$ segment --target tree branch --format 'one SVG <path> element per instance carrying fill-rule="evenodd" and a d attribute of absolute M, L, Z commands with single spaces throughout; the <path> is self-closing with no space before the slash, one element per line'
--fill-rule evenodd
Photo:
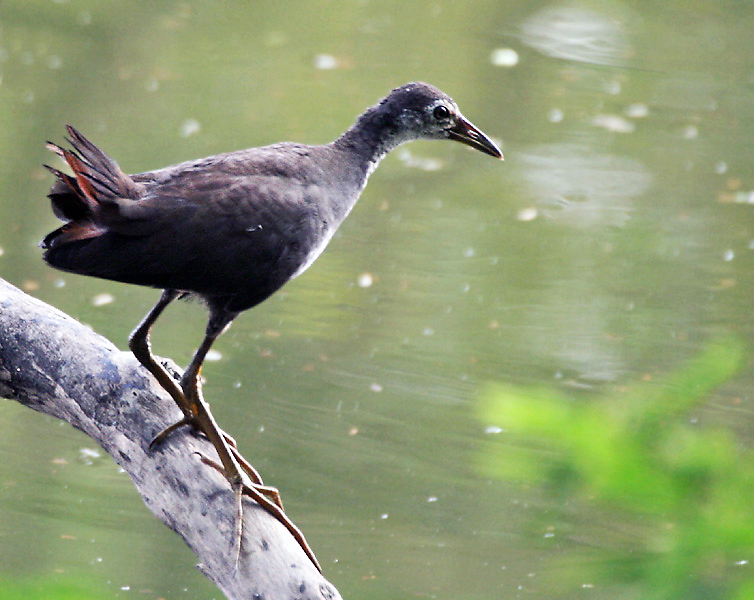
<path fill-rule="evenodd" d="M 302 600 L 340 600 L 340 593 L 318 572 L 294 538 L 280 522 L 248 498 L 244 499 L 244 537 L 238 567 L 234 568 L 235 553 L 232 547 L 235 513 L 233 493 L 223 476 L 197 456 L 215 456 L 212 444 L 182 428 L 158 449 L 149 451 L 149 444 L 154 435 L 182 416 L 172 400 L 129 353 L 121 352 L 110 342 L 72 318 L 0 279 L 0 397 L 16 400 L 27 407 L 62 419 L 81 430 L 103 447 L 128 474 L 150 510 L 181 537 L 200 560 L 199 569 L 231 599 Z"/>

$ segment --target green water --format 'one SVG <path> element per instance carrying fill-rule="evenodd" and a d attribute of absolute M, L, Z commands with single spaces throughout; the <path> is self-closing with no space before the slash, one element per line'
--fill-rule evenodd
<path fill-rule="evenodd" d="M 711 510 L 720 525 L 735 511 L 738 532 L 754 521 L 754 499 L 739 506 L 668 504 L 661 482 L 643 494 L 641 503 L 584 487 L 483 466 L 491 443 L 499 460 L 539 468 L 568 451 L 494 421 L 480 407 L 494 383 L 554 398 L 562 405 L 613 407 L 686 386 L 677 378 L 721 337 L 742 345 L 742 361 L 692 405 L 662 413 L 661 421 L 689 434 L 726 436 L 726 463 L 712 461 L 700 446 L 689 466 L 708 465 L 712 473 L 748 464 L 754 429 L 754 373 L 747 345 L 753 332 L 754 188 L 751 148 L 754 131 L 754 4 L 747 2 L 503 2 L 134 2 L 4 0 L 0 13 L 0 276 L 69 313 L 125 348 L 128 333 L 157 299 L 159 292 L 55 272 L 42 263 L 37 242 L 57 224 L 44 196 L 52 178 L 40 165 L 53 160 L 43 142 L 61 141 L 68 121 L 117 159 L 126 172 L 138 172 L 205 155 L 287 139 L 310 143 L 329 142 L 393 87 L 419 78 L 452 94 L 467 117 L 503 145 L 504 164 L 454 143 L 420 142 L 401 147 L 383 162 L 352 214 L 314 267 L 266 303 L 240 317 L 216 345 L 219 356 L 205 367 L 206 393 L 217 417 L 269 483 L 280 488 L 289 513 L 305 532 L 328 577 L 346 598 L 745 598 L 754 559 L 754 545 L 745 541 L 705 552 L 710 530 L 684 529 L 686 539 L 698 537 L 699 561 L 671 560 L 683 549 L 654 534 L 701 521 L 688 512 Z M 144 506 L 125 476 L 81 434 L 58 422 L 2 400 L 0 407 L 0 578 L 30 586 L 73 581 L 105 598 L 220 598 L 220 594 L 194 567 L 194 557 Z M 172 305 L 154 331 L 155 351 L 185 364 L 201 338 L 206 314 L 199 304 Z M 576 439 L 600 437 L 599 425 L 574 416 L 559 427 L 583 427 Z M 724 496 L 745 500 L 749 488 L 733 477 Z M 630 562 L 637 556 L 661 558 L 662 574 Z"/>

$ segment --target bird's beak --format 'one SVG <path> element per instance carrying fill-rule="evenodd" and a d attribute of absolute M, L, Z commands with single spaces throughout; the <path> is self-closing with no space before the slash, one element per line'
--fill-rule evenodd
<path fill-rule="evenodd" d="M 460 142 L 491 156 L 504 160 L 504 156 L 498 147 L 483 133 L 470 122 L 460 115 L 455 125 L 448 130 L 450 139 Z"/>

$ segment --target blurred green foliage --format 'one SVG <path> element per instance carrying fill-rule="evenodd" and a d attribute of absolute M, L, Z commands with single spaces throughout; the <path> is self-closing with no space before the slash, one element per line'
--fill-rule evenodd
<path fill-rule="evenodd" d="M 712 342 L 699 356 L 660 382 L 655 381 L 612 392 L 593 402 L 579 402 L 552 388 L 497 385 L 489 389 L 479 404 L 479 417 L 485 425 L 493 424 L 505 431 L 483 446 L 479 454 L 479 467 L 486 476 L 541 486 L 568 502 L 588 503 L 587 509 L 619 511 L 635 523 L 636 536 L 629 550 L 599 548 L 600 559 L 579 561 L 580 565 L 597 564 L 596 571 L 587 575 L 609 585 L 640 587 L 639 597 L 649 599 L 730 598 L 738 600 L 754 597 L 754 579 L 744 577 L 754 552 L 754 456 L 727 430 L 699 425 L 688 413 L 703 404 L 713 390 L 730 380 L 745 363 L 746 351 L 740 340 L 730 337 Z"/>

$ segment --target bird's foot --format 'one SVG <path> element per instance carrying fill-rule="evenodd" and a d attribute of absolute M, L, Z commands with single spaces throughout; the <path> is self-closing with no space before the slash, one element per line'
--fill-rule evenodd
<path fill-rule="evenodd" d="M 243 481 L 243 475 L 237 478 L 240 480 L 243 486 L 257 490 L 266 497 L 268 501 L 272 502 L 283 512 L 282 498 L 277 488 L 265 485 L 255 468 L 245 460 L 236 447 L 229 444 L 230 451 L 242 470 L 244 475 L 248 477 L 250 481 Z M 234 483 L 234 478 L 228 475 L 222 465 L 199 452 L 195 452 L 200 458 L 202 462 L 213 468 L 223 475 L 233 487 Z M 254 500 L 256 500 L 256 496 L 250 495 Z"/>
<path fill-rule="evenodd" d="M 235 552 L 235 564 L 237 565 L 240 555 L 243 536 L 243 506 L 242 499 L 245 494 L 284 525 L 301 547 L 317 569 L 321 572 L 321 568 L 313 552 L 301 531 L 284 512 L 281 496 L 277 488 L 264 485 L 261 477 L 257 471 L 240 453 L 233 438 L 218 428 L 222 442 L 233 459 L 230 463 L 236 462 L 229 471 L 219 463 L 196 451 L 196 453 L 204 463 L 218 471 L 228 480 L 234 493 L 236 512 L 236 527 L 234 533 L 233 547 Z M 211 440 L 211 436 L 203 430 L 201 419 L 187 415 L 157 434 L 150 444 L 150 450 L 162 442 L 174 432 L 184 426 L 191 426 Z"/>
<path fill-rule="evenodd" d="M 236 511 L 236 527 L 234 533 L 235 566 L 237 566 L 241 551 L 243 535 L 243 504 L 242 499 L 244 495 L 248 496 L 285 526 L 320 573 L 323 572 L 313 551 L 306 540 L 302 532 L 284 512 L 280 495 L 276 488 L 259 483 L 246 480 L 243 475 L 235 476 L 230 476 L 221 465 L 200 453 L 196 452 L 200 459 L 206 464 L 221 473 L 229 482 L 234 492 Z M 234 456 L 238 455 L 236 449 L 231 446 Z"/>
<path fill-rule="evenodd" d="M 238 449 L 235 439 L 224 431 L 218 430 L 236 460 L 241 468 L 251 480 L 254 484 L 265 487 L 262 479 L 257 470 L 243 457 Z M 187 425 L 209 439 L 209 436 L 202 430 L 201 425 L 197 419 L 190 415 L 186 415 L 175 423 L 167 427 L 157 434 L 150 443 L 149 450 L 153 451 L 155 447 L 162 443 L 175 431 Z M 279 493 L 276 502 L 282 510 L 282 505 Z"/>

